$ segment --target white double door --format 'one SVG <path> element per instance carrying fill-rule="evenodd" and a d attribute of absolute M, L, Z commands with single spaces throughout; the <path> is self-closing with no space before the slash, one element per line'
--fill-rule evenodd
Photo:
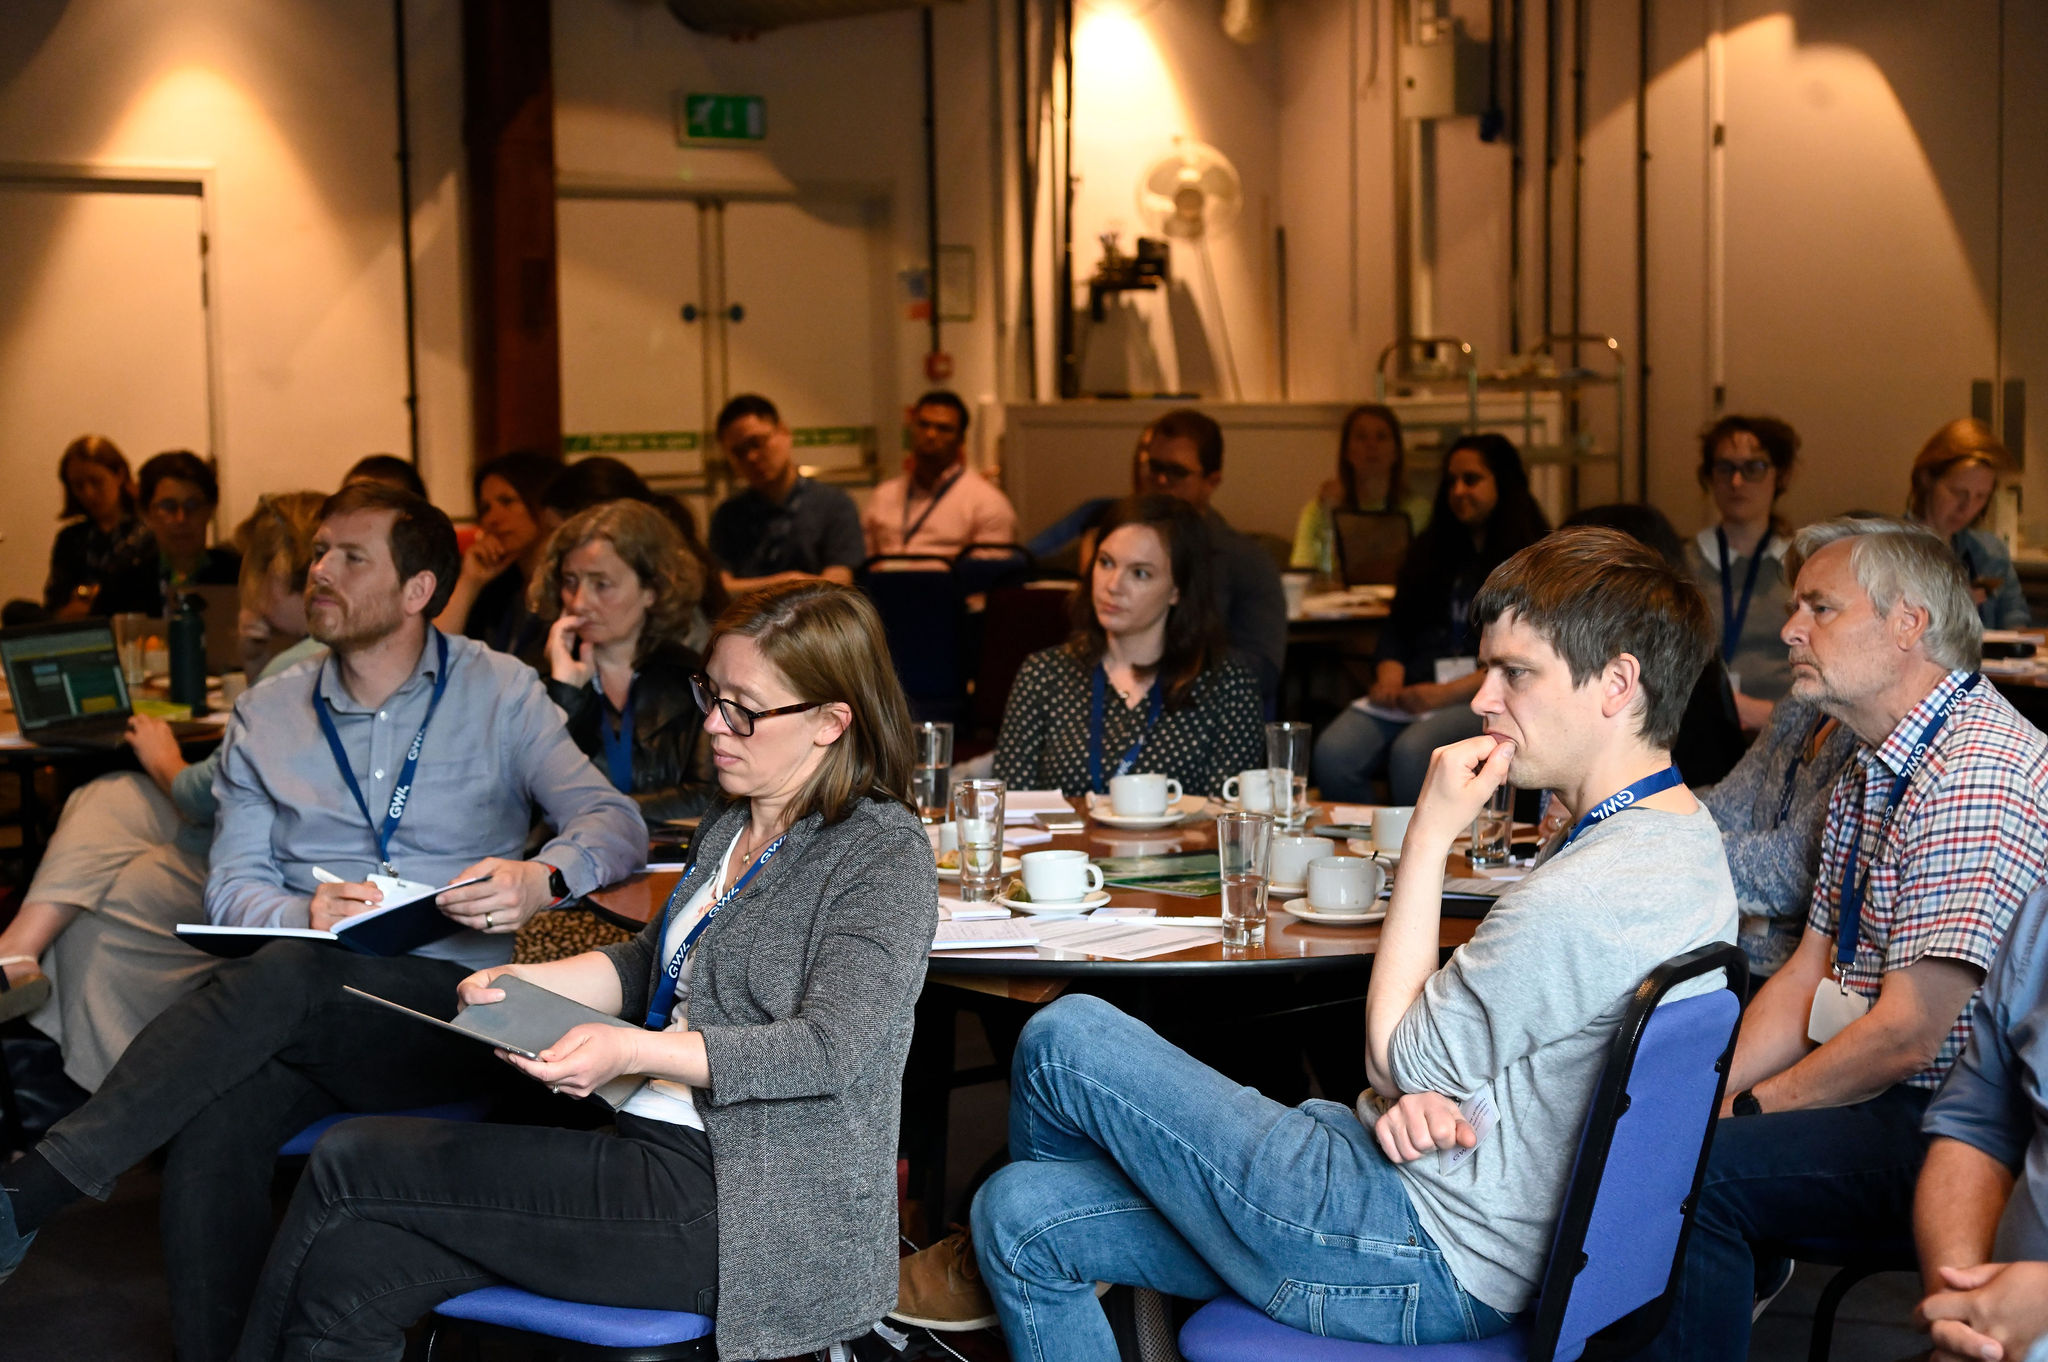
<path fill-rule="evenodd" d="M 564 443 L 569 457 L 606 453 L 632 464 L 655 485 L 683 493 L 702 508 L 722 493 L 728 474 L 707 429 L 720 406 L 735 393 L 760 393 L 774 402 L 797 437 L 797 460 L 837 481 L 863 481 L 874 465 L 878 431 L 895 432 L 897 420 L 886 284 L 876 210 L 864 201 L 725 201 L 707 198 L 563 196 L 557 206 Z"/>

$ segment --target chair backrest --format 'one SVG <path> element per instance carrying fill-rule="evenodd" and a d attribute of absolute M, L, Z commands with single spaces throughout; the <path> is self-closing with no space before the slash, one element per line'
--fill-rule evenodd
<path fill-rule="evenodd" d="M 964 704 L 966 689 L 960 654 L 963 602 L 950 559 L 929 555 L 877 555 L 866 560 L 856 572 L 856 582 L 875 606 L 882 622 L 893 664 L 916 718 L 950 720 L 956 718 Z"/>
<path fill-rule="evenodd" d="M 967 545 L 953 558 L 953 571 L 963 597 L 983 594 L 997 586 L 1022 581 L 1030 576 L 1036 561 L 1027 547 L 1016 543 L 976 543 Z"/>
<path fill-rule="evenodd" d="M 1413 530 L 1406 513 L 1398 511 L 1353 511 L 1338 509 L 1330 512 L 1339 573 L 1345 585 L 1385 584 L 1395 582 L 1412 540 Z"/>
<path fill-rule="evenodd" d="M 1023 663 L 1031 654 L 1064 642 L 1072 634 L 1071 603 L 1075 583 L 1050 580 L 1033 584 L 997 586 L 988 591 L 984 613 L 979 663 L 976 669 L 972 711 L 975 732 L 992 734 L 999 730 L 1012 686 Z"/>
<path fill-rule="evenodd" d="M 1747 958 L 1732 945 L 1708 945 L 1665 962 L 1638 987 L 1612 1045 L 1582 1131 L 1581 1142 L 1531 1323 L 1528 1356 L 1532 1362 L 1571 1362 L 1592 1349 L 1603 1356 L 1633 1352 L 1656 1334 L 1668 1313 L 1730 1063 L 1747 983 Z M 1675 986 L 1718 970 L 1724 973 L 1723 987 L 1659 1006 Z"/>

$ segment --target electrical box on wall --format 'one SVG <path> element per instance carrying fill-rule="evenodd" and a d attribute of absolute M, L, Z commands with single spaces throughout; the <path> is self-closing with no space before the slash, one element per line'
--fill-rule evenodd
<path fill-rule="evenodd" d="M 1405 118 L 1426 120 L 1482 114 L 1489 108 L 1492 52 L 1489 44 L 1472 39 L 1461 22 L 1451 24 L 1449 35 L 1435 42 L 1403 44 L 1400 49 L 1401 111 Z"/>

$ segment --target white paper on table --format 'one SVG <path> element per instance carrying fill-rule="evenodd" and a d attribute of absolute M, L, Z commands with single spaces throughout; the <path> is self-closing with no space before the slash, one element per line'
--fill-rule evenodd
<path fill-rule="evenodd" d="M 649 872 L 681 872 L 687 869 L 689 863 L 684 861 L 649 861 L 645 868 Z"/>
<path fill-rule="evenodd" d="M 1074 815 L 1073 804 L 1061 790 L 1009 790 L 1005 796 L 1005 821 L 1029 821 L 1039 813 Z"/>
<path fill-rule="evenodd" d="M 1036 924 L 1006 917 L 1002 921 L 979 920 L 959 922 L 940 922 L 931 950 L 981 950 L 1033 946 L 1041 940 L 1041 930 Z"/>
<path fill-rule="evenodd" d="M 1027 847 L 1050 842 L 1053 838 L 1053 833 L 1041 829 L 1007 828 L 1005 834 L 1004 841 L 1006 847 L 1013 848 Z"/>
<path fill-rule="evenodd" d="M 940 917 L 942 921 L 960 922 L 982 920 L 1006 920 L 1012 916 L 1009 910 L 993 903 L 970 903 L 957 897 L 941 894 L 938 899 Z"/>
<path fill-rule="evenodd" d="M 1114 959 L 1130 961 L 1213 943 L 1217 938 L 1217 931 L 1191 927 L 1164 927 L 1141 921 L 1119 920 L 1100 921 L 1090 918 L 1043 921 L 1039 926 L 1040 948 L 1083 953 Z"/>
<path fill-rule="evenodd" d="M 1471 877 L 1448 877 L 1444 880 L 1443 893 L 1473 897 L 1497 897 L 1511 886 L 1511 881 L 1493 878 Z"/>

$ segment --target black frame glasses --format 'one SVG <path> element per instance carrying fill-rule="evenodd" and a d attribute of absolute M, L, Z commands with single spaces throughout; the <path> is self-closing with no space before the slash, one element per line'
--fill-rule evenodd
<path fill-rule="evenodd" d="M 716 709 L 725 725 L 735 737 L 752 737 L 759 719 L 803 712 L 818 708 L 827 703 L 821 701 L 807 702 L 757 711 L 749 709 L 728 698 L 719 696 L 710 677 L 700 671 L 689 678 L 693 696 L 701 711 L 708 716 Z"/>

